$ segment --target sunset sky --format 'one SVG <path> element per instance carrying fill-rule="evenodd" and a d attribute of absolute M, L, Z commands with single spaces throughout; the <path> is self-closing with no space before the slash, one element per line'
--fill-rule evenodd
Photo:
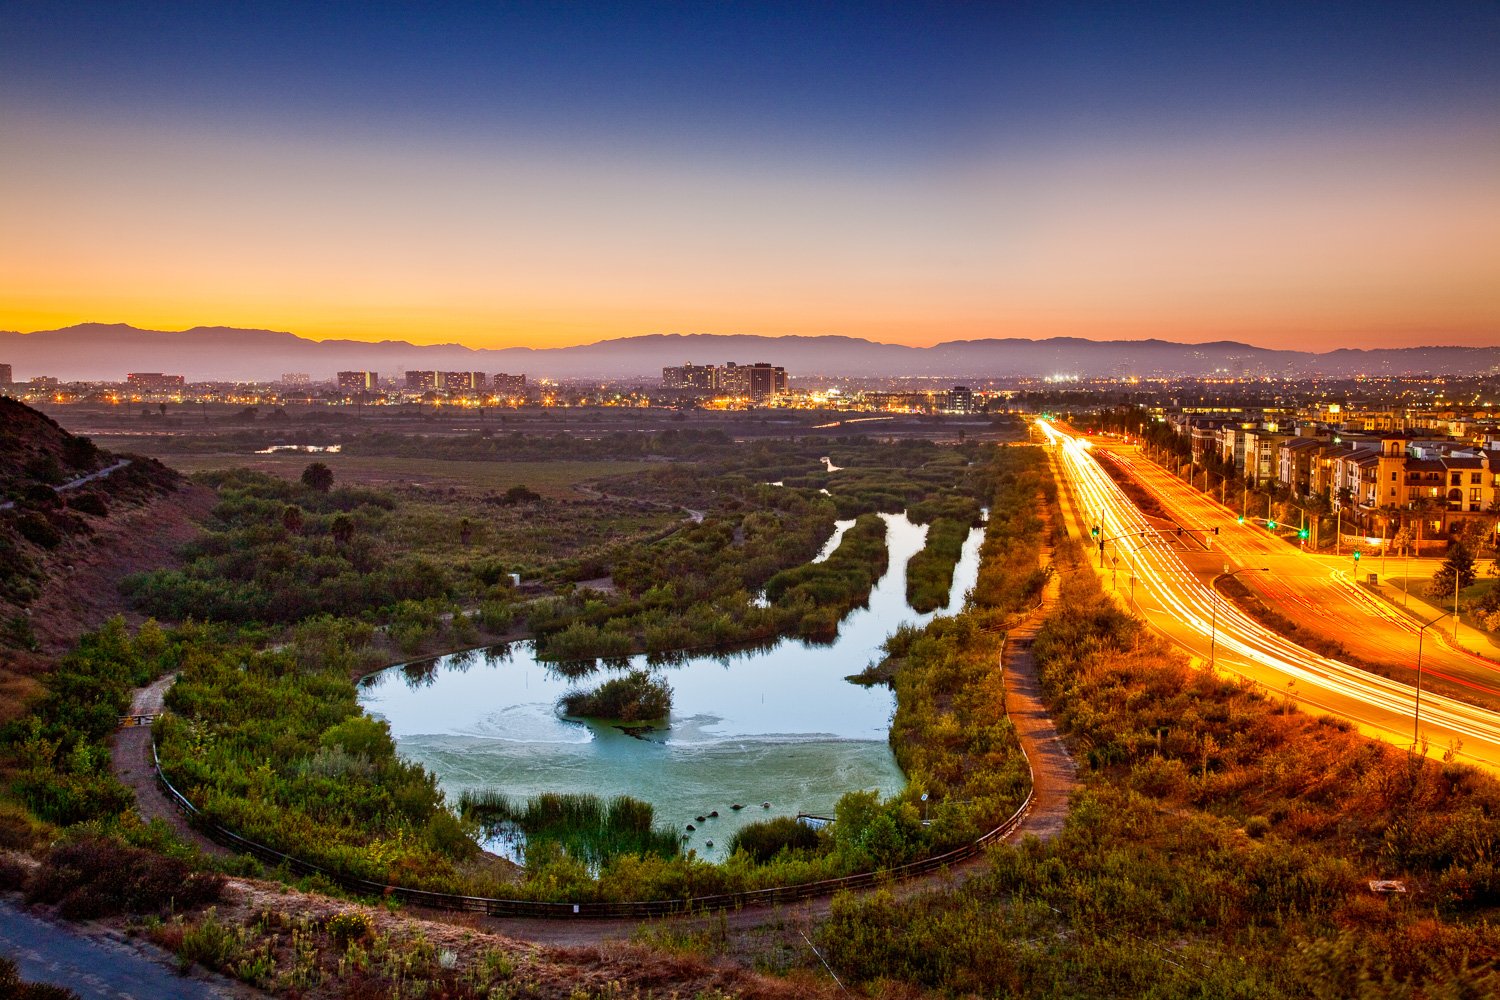
<path fill-rule="evenodd" d="M 313 336 L 542 347 L 654 332 L 842 334 L 916 345 L 989 336 L 1220 339 L 1302 349 L 1500 342 L 1500 3 L 1104 4 L 154 4 L 0 2 L 0 329 L 31 331 L 93 320 L 172 330 L 201 324 L 264 327 Z"/>

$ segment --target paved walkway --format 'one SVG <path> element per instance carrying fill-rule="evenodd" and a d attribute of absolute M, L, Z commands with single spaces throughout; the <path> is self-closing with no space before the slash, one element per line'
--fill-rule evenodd
<path fill-rule="evenodd" d="M 105 468 L 60 485 L 51 488 L 58 493 L 73 489 L 99 479 L 106 477 L 114 472 L 131 464 L 133 460 L 125 459 Z M 0 510 L 11 509 L 15 506 L 15 501 L 8 501 L 0 504 Z"/>
<path fill-rule="evenodd" d="M 0 901 L 0 954 L 16 961 L 23 980 L 68 987 L 87 1000 L 220 1000 L 263 996 L 258 991 L 197 971 L 192 978 L 182 977 L 170 968 L 172 957 L 153 947 L 104 934 L 84 934 L 67 925 L 50 922 L 5 901 Z"/>
<path fill-rule="evenodd" d="M 1438 618 L 1446 612 L 1450 612 L 1449 617 L 1438 621 L 1427 632 L 1429 641 L 1434 638 L 1448 646 L 1462 649 L 1479 656 L 1494 660 L 1500 659 L 1500 648 L 1488 633 L 1466 624 L 1458 624 L 1456 636 L 1451 613 L 1453 604 L 1438 606 L 1425 596 L 1405 592 L 1399 587 L 1383 580 L 1371 589 L 1381 597 L 1419 623 L 1424 624 Z"/>

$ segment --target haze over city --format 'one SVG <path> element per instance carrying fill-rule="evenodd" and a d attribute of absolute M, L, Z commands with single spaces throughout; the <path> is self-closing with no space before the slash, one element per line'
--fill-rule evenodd
<path fill-rule="evenodd" d="M 1500 324 L 1500 22 L 1492 4 L 1087 5 L 440 5 L 363 7 L 79 3 L 64 7 L 9 3 L 0 9 L 0 122 L 8 141 L 0 172 L 0 329 L 34 331 L 96 320 L 164 330 L 221 325 L 293 331 L 300 336 L 548 348 L 649 333 L 838 334 L 909 346 L 983 337 L 1221 340 L 1293 349 L 1495 343 Z"/>

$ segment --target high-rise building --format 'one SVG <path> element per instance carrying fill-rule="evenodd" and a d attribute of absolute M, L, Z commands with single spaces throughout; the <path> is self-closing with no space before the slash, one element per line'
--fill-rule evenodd
<path fill-rule="evenodd" d="M 524 395 L 526 391 L 526 374 L 519 374 L 497 373 L 493 376 L 492 385 L 495 395 Z"/>
<path fill-rule="evenodd" d="M 696 390 L 710 392 L 717 388 L 717 369 L 711 365 L 696 365 L 688 363 L 681 366 L 663 367 L 663 386 L 667 388 Z"/>
<path fill-rule="evenodd" d="M 346 392 L 371 392 L 377 390 L 379 379 L 378 373 L 371 371 L 343 371 L 337 373 L 337 385 L 340 390 Z"/>
<path fill-rule="evenodd" d="M 743 387 L 742 395 L 747 395 L 753 400 L 762 400 L 786 393 L 787 379 L 785 369 L 765 362 L 758 362 L 751 365 L 739 367 L 740 377 Z"/>
<path fill-rule="evenodd" d="M 289 386 L 305 386 L 310 384 L 311 379 L 309 373 L 283 373 L 280 380 L 281 384 Z"/>
<path fill-rule="evenodd" d="M 405 372 L 405 386 L 408 391 L 425 391 L 437 388 L 436 372 L 429 370 L 413 370 Z"/>
<path fill-rule="evenodd" d="M 135 387 L 148 391 L 161 391 L 184 387 L 186 378 L 182 375 L 157 373 L 127 373 L 126 382 Z"/>
<path fill-rule="evenodd" d="M 748 397 L 755 400 L 765 399 L 788 392 L 785 368 L 761 362 L 749 365 L 727 362 L 721 366 L 688 364 L 663 367 L 663 387 L 668 388 L 713 392 L 732 397 Z"/>
<path fill-rule="evenodd" d="M 973 394 L 971 388 L 964 386 L 954 386 L 948 394 L 947 409 L 952 412 L 963 413 L 973 412 Z"/>
<path fill-rule="evenodd" d="M 464 392 L 483 390 L 488 379 L 483 372 L 438 372 L 437 377 L 437 388 L 450 392 Z"/>
<path fill-rule="evenodd" d="M 12 365 L 8 364 L 0 364 L 0 386 L 11 386 L 13 383 Z"/>
<path fill-rule="evenodd" d="M 749 384 L 748 369 L 733 362 L 728 362 L 716 370 L 715 389 L 722 394 L 736 397 L 749 396 Z"/>

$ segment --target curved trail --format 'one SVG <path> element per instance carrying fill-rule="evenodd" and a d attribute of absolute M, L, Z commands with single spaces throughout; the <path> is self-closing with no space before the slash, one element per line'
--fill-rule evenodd
<path fill-rule="evenodd" d="M 1044 704 L 1031 651 L 1031 641 L 1057 599 L 1059 581 L 1055 575 L 1048 582 L 1039 606 L 1008 630 L 1001 663 L 1006 678 L 1006 711 L 1015 726 L 1017 739 L 1033 770 L 1032 808 L 1003 842 L 1012 842 L 1031 835 L 1046 840 L 1059 833 L 1066 818 L 1071 793 L 1076 784 L 1076 768 Z M 411 907 L 407 908 L 426 919 L 459 922 L 509 937 L 552 946 L 588 946 L 631 939 L 643 922 L 617 919 L 566 920 L 488 917 Z M 136 791 L 138 810 L 145 819 L 161 818 L 185 839 L 216 856 L 230 856 L 230 851 L 193 830 L 165 796 L 155 779 L 151 756 L 150 727 L 142 726 L 118 731 L 113 738 L 112 766 L 117 776 Z M 667 918 L 657 922 L 680 932 L 717 927 L 731 933 L 748 934 L 767 927 L 805 927 L 830 912 L 831 895 L 785 906 L 749 908 Z M 988 865 L 982 854 L 942 871 L 888 885 L 889 890 L 900 898 L 955 886 Z M 134 715 L 161 712 L 163 697 L 176 675 L 169 675 L 137 691 L 132 707 Z"/>
<path fill-rule="evenodd" d="M 1031 808 L 1019 825 L 1001 842 L 1013 842 L 1031 835 L 1046 841 L 1060 833 L 1067 815 L 1071 793 L 1077 783 L 1076 768 L 1044 704 L 1030 645 L 1041 623 L 1057 600 L 1059 581 L 1055 575 L 1048 582 L 1041 605 L 1008 632 L 1001 664 L 1006 676 L 1006 708 L 1016 728 L 1018 741 L 1032 766 L 1034 791 Z M 523 940 L 555 946 L 583 946 L 630 939 L 640 924 L 634 921 L 604 920 L 573 921 L 486 917 L 476 923 L 483 929 Z M 667 918 L 659 922 L 679 931 L 719 928 L 742 935 L 765 926 L 806 926 L 829 913 L 832 897 L 822 897 L 789 906 L 747 908 L 728 912 Z M 889 891 L 900 898 L 956 886 L 988 866 L 981 854 L 947 870 L 889 885 Z"/>
<path fill-rule="evenodd" d="M 110 766 L 114 776 L 134 792 L 138 811 L 144 820 L 162 819 L 182 841 L 194 844 L 205 854 L 220 857 L 232 857 L 233 853 L 193 829 L 169 800 L 155 777 L 150 725 L 141 725 L 118 730 L 109 738 Z M 154 715 L 162 712 L 166 692 L 176 680 L 176 673 L 165 675 L 149 685 L 134 691 L 130 715 Z"/>

